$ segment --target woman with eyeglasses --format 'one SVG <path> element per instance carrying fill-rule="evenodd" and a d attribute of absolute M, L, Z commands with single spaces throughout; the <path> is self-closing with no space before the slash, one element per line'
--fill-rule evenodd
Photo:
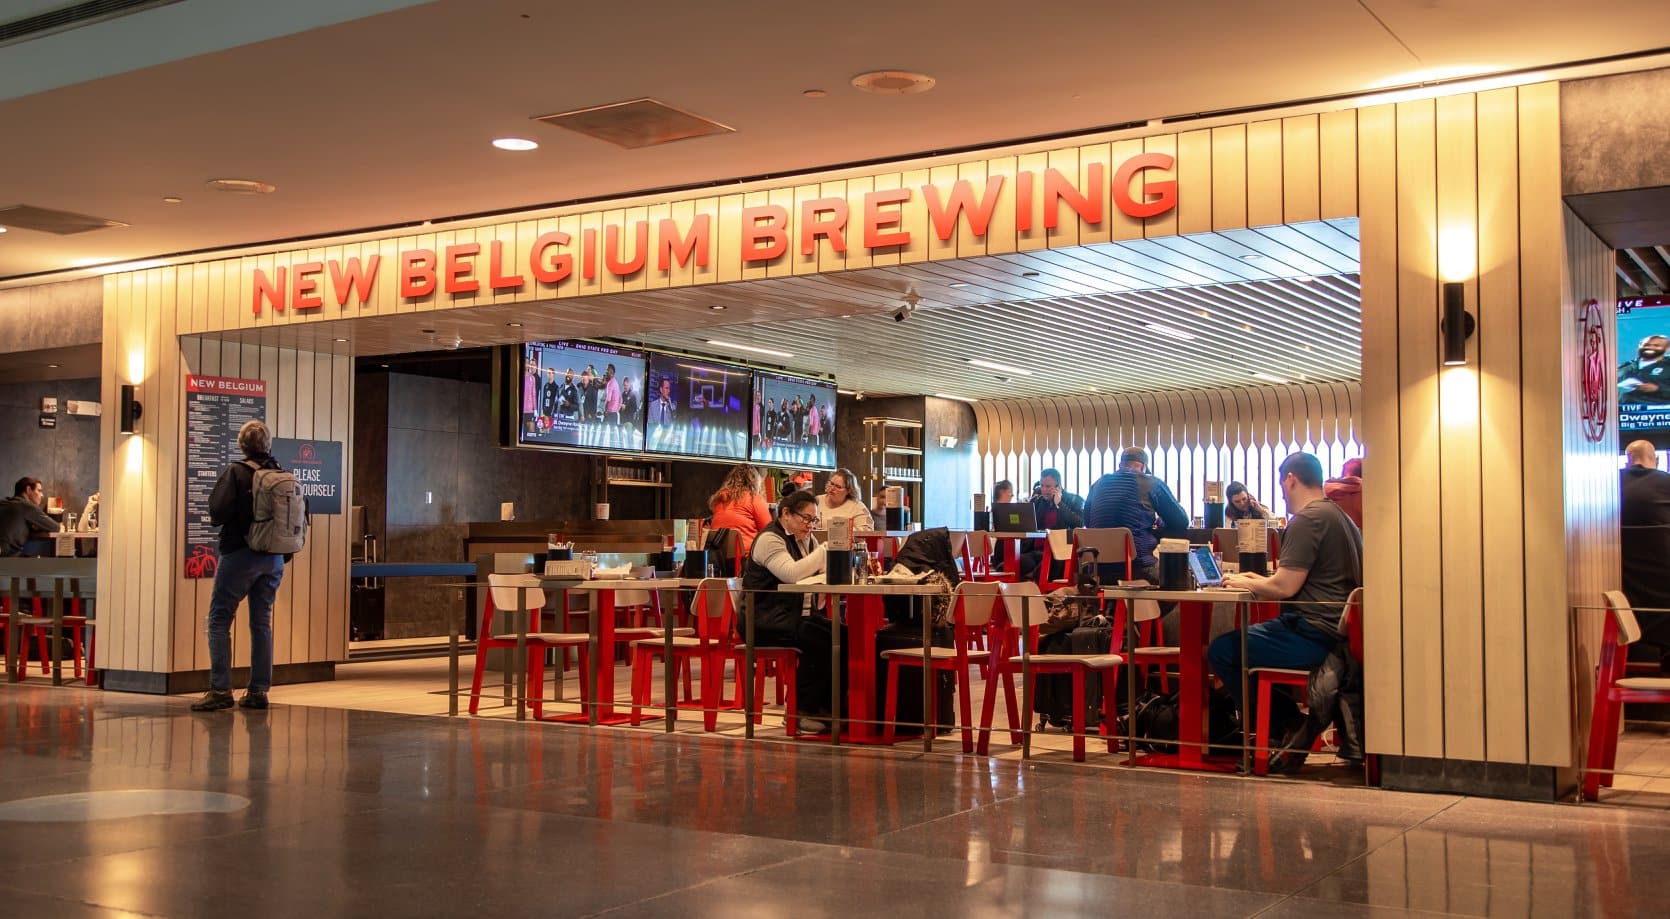
<path fill-rule="evenodd" d="M 809 490 L 798 490 L 784 497 L 779 505 L 777 519 L 765 528 L 754 541 L 743 570 L 742 587 L 754 596 L 755 647 L 795 647 L 801 652 L 795 681 L 801 733 L 820 734 L 828 727 L 820 721 L 831 711 L 829 670 L 833 635 L 830 619 L 812 612 L 812 595 L 777 591 L 778 585 L 795 583 L 826 571 L 826 547 L 817 544 L 811 532 L 818 521 L 818 501 Z"/>
<path fill-rule="evenodd" d="M 865 503 L 860 484 L 849 468 L 839 468 L 830 474 L 825 486 L 824 494 L 816 498 L 819 512 L 825 526 L 832 520 L 838 518 L 849 518 L 853 520 L 853 530 L 858 531 L 871 531 L 875 529 L 873 516 Z"/>
<path fill-rule="evenodd" d="M 764 478 L 760 470 L 752 465 L 741 464 L 732 468 L 719 489 L 708 500 L 712 512 L 711 529 L 730 528 L 738 533 L 737 552 L 745 557 L 759 533 L 771 523 L 769 508 L 762 490 Z"/>

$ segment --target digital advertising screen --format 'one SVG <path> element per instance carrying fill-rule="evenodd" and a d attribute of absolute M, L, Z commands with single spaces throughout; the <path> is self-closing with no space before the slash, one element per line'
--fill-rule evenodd
<path fill-rule="evenodd" d="M 644 445 L 644 395 L 646 391 L 646 359 L 643 351 L 587 342 L 563 341 L 523 344 L 520 383 L 518 442 L 523 445 L 628 451 L 641 451 Z"/>
<path fill-rule="evenodd" d="M 750 392 L 753 372 L 747 368 L 668 354 L 652 353 L 648 359 L 645 432 L 648 451 L 704 458 L 746 460 L 748 456 Z"/>
<path fill-rule="evenodd" d="M 836 386 L 830 382 L 756 371 L 752 407 L 750 453 L 752 461 L 778 466 L 832 468 L 836 465 L 835 431 Z"/>
<path fill-rule="evenodd" d="M 1620 446 L 1642 439 L 1649 440 L 1661 449 L 1670 446 L 1670 352 L 1670 297 L 1650 297 L 1619 301 L 1616 318 L 1619 366 L 1617 370 Z"/>

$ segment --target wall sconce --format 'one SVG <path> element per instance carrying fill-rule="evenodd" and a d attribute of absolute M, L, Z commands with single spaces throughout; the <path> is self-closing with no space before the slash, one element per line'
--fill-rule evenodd
<path fill-rule="evenodd" d="M 138 420 L 142 416 L 143 406 L 136 399 L 136 386 L 129 384 L 121 384 L 120 389 L 120 400 L 119 431 L 123 434 L 131 434 L 136 433 Z"/>
<path fill-rule="evenodd" d="M 1448 366 L 1466 365 L 1466 341 L 1475 333 L 1476 325 L 1474 317 L 1465 311 L 1464 294 L 1464 283 L 1457 281 L 1444 281 L 1442 285 L 1442 309 L 1441 327 L 1443 342 L 1443 365 Z"/>

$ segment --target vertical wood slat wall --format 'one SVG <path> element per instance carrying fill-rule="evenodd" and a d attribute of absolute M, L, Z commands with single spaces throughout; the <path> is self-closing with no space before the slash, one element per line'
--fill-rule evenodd
<path fill-rule="evenodd" d="M 573 298 L 637 286 L 668 287 L 1069 246 L 1086 240 L 1152 237 L 1205 227 L 1220 230 L 1356 215 L 1361 225 L 1365 398 L 1347 412 L 1371 456 L 1365 485 L 1369 744 L 1374 752 L 1556 765 L 1570 763 L 1573 703 L 1570 668 L 1567 591 L 1588 593 L 1571 572 L 1591 573 L 1616 536 L 1566 504 L 1561 482 L 1615 488 L 1613 471 L 1570 451 L 1569 383 L 1559 371 L 1567 333 L 1561 302 L 1563 225 L 1559 201 L 1558 87 L 1541 84 L 1146 137 L 1129 133 L 1052 150 L 1036 146 L 898 165 L 867 175 L 850 170 L 795 187 L 745 186 L 717 197 L 628 202 L 593 211 L 114 276 L 107 280 L 106 401 L 111 405 L 132 346 L 146 353 L 145 388 L 157 391 L 177 336 L 498 303 Z M 899 209 L 916 242 L 892 251 L 834 253 L 823 240 L 814 262 L 792 251 L 771 264 L 740 262 L 740 208 L 769 203 L 788 207 L 795 238 L 803 216 L 793 204 L 812 195 L 844 193 L 857 214 L 865 191 L 1055 166 L 1077 176 L 1145 149 L 1177 152 L 1178 211 L 1142 222 L 1111 213 L 1094 225 L 1060 206 L 1062 225 L 1045 230 L 1038 195 L 1028 231 L 1001 217 L 983 239 L 960 233 L 949 245 L 932 238 L 922 193 Z M 396 255 L 406 249 L 494 239 L 523 254 L 537 234 L 560 229 L 575 238 L 615 217 L 713 213 L 713 262 L 629 279 L 581 278 L 470 298 L 400 298 L 395 290 Z M 100 573 L 134 585 L 145 601 L 111 598 L 112 666 L 164 670 L 196 663 L 196 646 L 180 629 L 202 600 L 156 581 L 158 571 L 177 578 L 178 488 L 153 476 L 180 474 L 179 444 L 143 436 L 120 444 L 112 415 L 105 419 L 105 448 L 123 458 L 106 471 L 115 538 Z M 375 252 L 383 261 L 371 303 L 363 308 L 251 313 L 252 274 L 330 256 L 366 258 Z M 269 402 L 297 432 L 308 430 L 298 390 L 305 365 L 312 366 L 313 434 L 346 440 L 351 367 L 344 361 L 296 353 L 294 372 L 280 355 L 248 345 L 219 344 L 220 367 L 251 367 L 289 393 Z M 327 536 L 318 559 L 287 588 L 295 605 L 305 594 L 311 618 L 307 636 L 289 635 L 292 657 L 345 642 L 346 540 Z M 1477 263 L 1464 279 L 1468 307 L 1481 318 L 1467 373 L 1441 377 L 1438 359 L 1439 242 L 1459 233 Z M 1274 464 L 1283 431 L 1316 414 L 1266 392 L 1246 391 L 1204 413 L 1222 419 L 1222 441 L 1255 444 L 1258 455 L 1228 459 L 1232 475 Z M 1007 429 L 1050 428 L 1049 449 L 1072 447 L 1080 435 L 1061 430 L 1092 423 L 1084 407 L 982 404 L 982 442 Z M 1175 395 L 1152 394 L 1096 408 L 1094 425 L 1107 430 L 1147 430 L 1189 405 Z M 170 598 L 175 623 L 160 630 L 151 608 Z M 193 358 L 208 366 L 217 344 L 205 338 Z M 1597 541 L 1593 551 L 1570 542 L 1579 537 Z"/>
<path fill-rule="evenodd" d="M 137 380 L 144 410 L 137 435 L 119 435 L 117 412 L 108 410 L 101 419 L 101 442 L 111 461 L 101 464 L 101 493 L 112 496 L 99 563 L 101 584 L 124 586 L 101 591 L 100 663 L 108 669 L 163 673 L 208 669 L 206 625 L 212 581 L 183 578 L 185 379 L 187 373 L 262 379 L 268 384 L 267 419 L 276 436 L 350 441 L 353 358 L 178 335 L 224 305 L 228 283 L 226 261 L 155 269 L 107 277 L 103 359 L 103 403 L 118 405 L 118 385 Z M 314 517 L 307 547 L 289 564 L 275 609 L 275 664 L 343 660 L 346 656 L 348 591 L 346 513 Z M 241 612 L 233 631 L 234 665 L 248 666 L 247 619 Z M 343 508 L 351 502 L 345 468 Z"/>

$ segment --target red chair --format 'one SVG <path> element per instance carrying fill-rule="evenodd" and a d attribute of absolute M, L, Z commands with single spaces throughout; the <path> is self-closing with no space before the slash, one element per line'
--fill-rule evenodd
<path fill-rule="evenodd" d="M 993 570 L 990 565 L 990 558 L 1000 550 L 1006 541 L 993 538 L 990 534 L 983 531 L 970 531 L 961 556 L 964 569 L 968 574 L 969 579 L 984 582 L 1014 582 L 1020 579 L 1015 571 L 1001 571 Z"/>
<path fill-rule="evenodd" d="M 885 712 L 884 739 L 890 744 L 895 736 L 898 699 L 906 684 L 901 682 L 902 669 L 906 667 L 921 668 L 925 656 L 930 658 L 929 668 L 935 672 L 950 672 L 956 675 L 963 736 L 963 753 L 973 753 L 975 748 L 972 724 L 972 694 L 969 668 L 971 664 L 984 665 L 992 655 L 976 646 L 994 617 L 1000 598 L 999 584 L 966 581 L 958 585 L 952 597 L 953 627 L 953 648 L 908 648 L 884 651 L 881 656 L 890 663 L 887 684 L 889 691 Z M 929 680 L 930 692 L 927 711 L 927 728 L 932 730 L 937 709 L 938 679 Z M 990 732 L 992 707 L 988 704 L 982 708 L 981 736 Z M 988 686 L 988 693 L 995 691 L 996 686 Z"/>
<path fill-rule="evenodd" d="M 1076 586 L 1076 577 L 1072 560 L 1076 558 L 1071 537 L 1071 531 L 1066 529 L 1053 529 L 1047 531 L 1041 563 L 1036 574 L 1036 581 L 1041 591 L 1045 593 L 1062 588 L 1072 588 Z M 1056 581 L 1050 577 L 1051 570 L 1055 561 L 1064 562 L 1062 579 Z"/>
<path fill-rule="evenodd" d="M 1311 671 L 1291 668 L 1253 667 L 1246 672 L 1254 679 L 1256 715 L 1255 747 L 1253 757 L 1253 771 L 1255 775 L 1267 775 L 1270 756 L 1269 720 L 1272 694 L 1277 686 L 1292 686 L 1302 690 L 1307 686 Z M 1363 588 L 1357 588 L 1349 596 L 1339 622 L 1339 632 L 1349 637 L 1352 656 L 1361 661 L 1361 631 L 1360 622 Z M 1312 747 L 1316 749 L 1321 743 L 1322 737 L 1320 733 Z"/>
<path fill-rule="evenodd" d="M 693 661 L 701 665 L 701 696 L 698 704 L 703 711 L 704 731 L 716 731 L 718 711 L 741 708 L 744 651 L 736 636 L 736 611 L 731 580 L 712 578 L 704 579 L 696 590 L 692 613 L 695 635 L 673 637 L 671 666 L 688 667 Z M 798 735 L 795 684 L 798 660 L 797 648 L 755 647 L 754 691 L 755 709 L 748 713 L 758 722 L 764 719 L 759 708 L 768 670 L 774 674 L 786 696 L 786 725 L 789 736 Z M 633 642 L 632 725 L 642 724 L 641 710 L 651 699 L 654 661 L 665 653 L 665 639 L 641 639 Z M 727 662 L 735 664 L 736 695 L 729 699 L 721 698 Z M 691 705 L 675 703 L 666 706 L 668 719 L 676 719 L 677 708 Z"/>
<path fill-rule="evenodd" d="M 1612 786 L 1616 765 L 1618 737 L 1625 703 L 1670 703 L 1670 677 L 1631 677 L 1625 675 L 1627 646 L 1641 638 L 1641 630 L 1627 598 L 1620 590 L 1604 593 L 1608 613 L 1603 629 L 1583 787 L 1584 800 L 1598 800 L 1600 788 Z"/>
<path fill-rule="evenodd" d="M 475 663 L 468 711 L 472 714 L 478 713 L 488 650 L 496 648 L 514 649 L 517 643 L 516 634 L 494 635 L 492 630 L 496 610 L 528 611 L 529 621 L 526 642 L 528 682 L 534 719 L 541 720 L 543 712 L 544 659 L 547 650 L 576 648 L 580 657 L 582 674 L 586 672 L 590 638 L 589 633 L 547 633 L 539 631 L 541 614 L 545 601 L 545 592 L 539 588 L 539 578 L 530 574 L 489 574 L 489 594 L 476 644 Z M 583 705 L 589 699 L 590 689 L 582 678 L 581 697 Z"/>

